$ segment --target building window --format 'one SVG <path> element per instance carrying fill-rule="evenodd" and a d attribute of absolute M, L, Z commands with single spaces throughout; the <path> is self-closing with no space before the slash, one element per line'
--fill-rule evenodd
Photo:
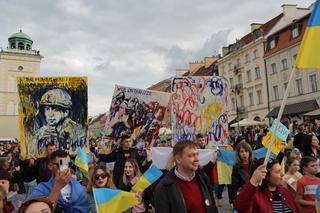
<path fill-rule="evenodd" d="M 249 63 L 250 61 L 250 56 L 251 55 L 247 54 L 245 56 L 245 63 Z"/>
<path fill-rule="evenodd" d="M 254 104 L 254 99 L 253 94 L 251 91 L 249 94 L 249 106 L 253 106 Z"/>
<path fill-rule="evenodd" d="M 293 66 L 295 64 L 297 55 L 296 53 L 294 56 L 293 54 Z"/>
<path fill-rule="evenodd" d="M 243 95 L 241 95 L 240 98 L 240 107 L 243 107 L 244 106 L 244 102 Z"/>
<path fill-rule="evenodd" d="M 236 108 L 235 98 L 233 98 L 231 99 L 232 105 L 232 110 L 235 110 Z"/>
<path fill-rule="evenodd" d="M 300 34 L 301 24 L 295 24 L 292 29 L 291 32 L 291 39 L 293 39 L 299 36 Z"/>
<path fill-rule="evenodd" d="M 240 59 L 238 57 L 236 67 L 239 68 L 241 67 Z"/>
<path fill-rule="evenodd" d="M 15 77 L 13 76 L 8 76 L 8 92 L 16 92 L 16 86 L 14 85 L 16 85 L 15 81 Z"/>
<path fill-rule="evenodd" d="M 317 87 L 316 74 L 312 74 L 314 75 L 310 75 L 309 77 L 311 88 L 311 92 L 316 92 L 317 91 Z"/>
<path fill-rule="evenodd" d="M 230 72 L 232 69 L 232 63 L 229 63 L 228 66 Z"/>
<path fill-rule="evenodd" d="M 282 61 L 282 70 L 287 70 L 288 68 L 287 59 L 282 59 L 281 63 Z"/>
<path fill-rule="evenodd" d="M 14 110 L 15 112 L 14 106 L 14 102 L 13 101 L 9 101 L 7 105 L 7 115 L 14 115 Z"/>
<path fill-rule="evenodd" d="M 274 64 L 273 62 L 271 65 L 272 70 L 272 74 L 273 74 L 277 73 L 276 66 L 275 62 Z"/>
<path fill-rule="evenodd" d="M 251 70 L 248 70 L 247 73 L 247 77 L 248 81 L 246 82 L 251 82 L 252 81 Z"/>
<path fill-rule="evenodd" d="M 230 85 L 232 89 L 234 85 L 233 81 L 233 78 L 230 78 Z"/>
<path fill-rule="evenodd" d="M 278 86 L 273 86 L 274 98 L 274 100 L 279 100 Z"/>
<path fill-rule="evenodd" d="M 261 78 L 260 71 L 260 69 L 258 65 L 256 68 L 255 66 L 255 70 L 256 78 L 257 79 Z"/>
<path fill-rule="evenodd" d="M 261 90 L 257 90 L 257 102 L 258 104 L 262 104 L 263 103 L 262 100 L 262 94 Z"/>
<path fill-rule="evenodd" d="M 20 42 L 18 44 L 18 49 L 20 50 L 24 50 L 24 43 Z"/>
<path fill-rule="evenodd" d="M 255 59 L 259 57 L 258 54 L 258 50 L 254 50 L 253 55 L 254 60 Z"/>
<path fill-rule="evenodd" d="M 242 74 L 238 75 L 238 83 L 241 84 L 242 84 L 242 75 L 240 75 Z"/>
<path fill-rule="evenodd" d="M 277 40 L 274 39 L 270 40 L 269 45 L 269 49 L 272 49 L 276 47 L 276 41 Z"/>
<path fill-rule="evenodd" d="M 298 90 L 298 95 L 302 95 L 303 94 L 302 79 L 297 79 L 296 82 L 296 86 Z"/>

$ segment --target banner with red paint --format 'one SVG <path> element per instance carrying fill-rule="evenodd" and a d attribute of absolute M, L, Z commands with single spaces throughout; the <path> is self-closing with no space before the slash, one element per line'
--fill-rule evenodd
<path fill-rule="evenodd" d="M 148 90 L 127 87 L 116 85 L 115 88 L 111 105 L 107 115 L 105 133 L 106 136 L 117 139 L 126 136 L 130 136 L 135 141 L 135 145 L 144 145 L 144 143 L 150 143 L 157 136 L 166 112 L 170 98 L 170 93 Z"/>
<path fill-rule="evenodd" d="M 200 133 L 206 135 L 208 141 L 210 145 L 227 145 L 228 129 L 228 106 L 227 108 L 228 100 L 228 82 L 226 78 L 221 76 L 191 76 L 187 77 L 176 77 L 171 80 L 171 90 L 172 94 L 171 98 L 172 108 L 171 112 L 172 126 L 172 139 L 173 145 L 180 140 L 195 140 L 196 135 Z"/>

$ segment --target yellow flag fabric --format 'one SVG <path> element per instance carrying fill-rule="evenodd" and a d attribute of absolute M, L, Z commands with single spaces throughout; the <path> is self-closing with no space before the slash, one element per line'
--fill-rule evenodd
<path fill-rule="evenodd" d="M 139 202 L 136 196 L 132 193 L 114 189 L 104 188 L 94 188 L 93 191 L 94 196 L 96 204 L 97 210 L 100 213 L 120 213 L 129 209 L 138 204 Z"/>
<path fill-rule="evenodd" d="M 232 166 L 221 161 L 217 161 L 217 167 L 218 179 L 218 183 L 221 184 L 231 184 L 232 180 Z"/>
<path fill-rule="evenodd" d="M 314 5 L 314 8 L 310 18 L 309 21 L 308 25 L 305 31 L 304 35 L 298 55 L 296 61 L 295 67 L 300 68 L 320 68 L 320 62 L 319 58 L 320 50 L 320 0 L 317 0 Z"/>
<path fill-rule="evenodd" d="M 276 155 L 278 155 L 281 150 L 285 147 L 285 143 L 281 141 L 278 137 L 275 137 L 275 140 L 271 148 L 271 152 Z M 272 135 L 272 132 L 269 131 L 267 135 L 263 138 L 262 145 L 263 143 L 264 147 L 268 148 Z"/>

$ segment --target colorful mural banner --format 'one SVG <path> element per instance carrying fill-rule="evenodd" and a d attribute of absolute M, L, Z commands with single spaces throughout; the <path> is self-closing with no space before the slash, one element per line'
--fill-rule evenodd
<path fill-rule="evenodd" d="M 20 140 L 21 142 L 21 154 L 27 158 L 34 157 L 42 157 L 45 151 L 47 144 L 55 144 L 58 149 L 75 152 L 78 147 L 83 147 L 87 142 L 87 104 L 87 77 L 81 77 L 18 77 L 17 80 L 18 91 L 20 100 L 19 111 Z"/>
<path fill-rule="evenodd" d="M 116 138 L 120 138 L 124 136 L 131 136 L 137 143 L 141 142 L 142 144 L 147 143 L 151 143 L 152 139 L 158 134 L 167 109 L 170 98 L 170 93 L 126 87 L 117 85 L 116 84 L 111 105 L 107 116 L 106 125 L 106 130 L 105 135 Z"/>
<path fill-rule="evenodd" d="M 210 76 L 200 77 L 188 76 L 190 77 L 176 77 L 171 80 L 171 89 L 172 95 L 171 99 L 172 107 L 172 117 L 171 115 L 173 134 L 173 145 L 180 140 L 194 140 L 196 135 L 200 133 L 206 135 L 211 145 L 227 145 L 228 129 L 228 82 L 226 78 L 218 76 L 208 77 Z"/>

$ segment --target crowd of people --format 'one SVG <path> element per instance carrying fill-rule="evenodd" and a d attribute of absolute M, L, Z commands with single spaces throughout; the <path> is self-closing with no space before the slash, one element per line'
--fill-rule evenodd
<path fill-rule="evenodd" d="M 50 212 L 97 212 L 93 191 L 94 188 L 108 188 L 121 190 L 134 193 L 139 203 L 125 213 L 154 212 L 182 213 L 189 212 L 218 212 L 222 202 L 222 193 L 225 186 L 218 183 L 216 179 L 216 161 L 219 151 L 213 151 L 211 161 L 205 166 L 199 166 L 199 149 L 204 149 L 208 147 L 208 141 L 204 135 L 198 134 L 193 141 L 185 140 L 177 142 L 173 147 L 172 162 L 163 172 L 163 176 L 143 192 L 136 191 L 132 189 L 142 175 L 152 164 L 152 147 L 172 147 L 170 133 L 157 137 L 154 143 L 140 149 L 133 146 L 134 141 L 128 136 L 116 139 L 119 143 L 107 152 L 101 152 L 102 148 L 96 141 L 91 140 L 89 146 L 92 161 L 88 163 L 89 176 L 82 175 L 74 164 L 75 157 L 51 144 L 46 144 L 46 157 L 37 159 L 32 158 L 26 159 L 20 154 L 19 144 L 5 144 L 0 146 L 0 213 L 19 212 L 23 213 Z M 227 187 L 230 210 L 238 212 L 316 212 L 316 191 L 320 183 L 320 171 L 319 167 L 320 155 L 319 136 L 320 128 L 305 128 L 305 125 L 300 125 L 295 132 L 291 132 L 288 137 L 287 145 L 275 159 L 271 158 L 267 165 L 263 165 L 263 159 L 254 159 L 253 150 L 262 146 L 262 141 L 267 132 L 264 128 L 257 129 L 249 128 L 242 134 L 235 130 L 230 130 L 229 137 L 229 145 L 223 149 L 236 151 L 236 158 L 232 173 L 232 183 Z M 109 162 L 114 162 L 114 166 L 110 166 Z M 285 163 L 285 169 L 281 166 Z"/>

